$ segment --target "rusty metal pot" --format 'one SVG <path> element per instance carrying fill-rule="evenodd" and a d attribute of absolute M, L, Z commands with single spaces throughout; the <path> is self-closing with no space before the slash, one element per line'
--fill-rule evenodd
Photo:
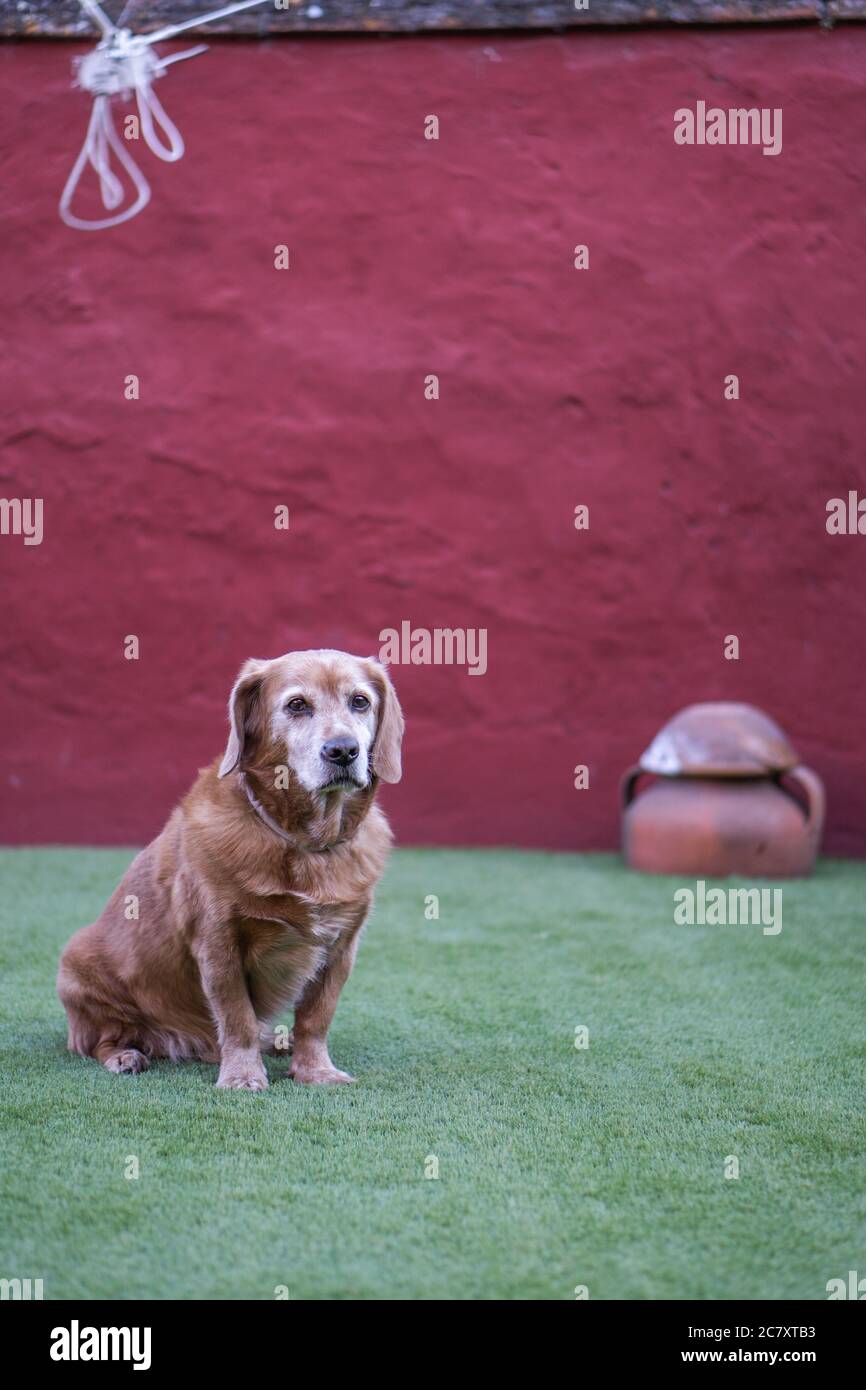
<path fill-rule="evenodd" d="M 768 716 L 751 705 L 734 703 L 704 703 L 686 707 L 662 729 L 638 762 L 623 777 L 623 852 L 628 866 L 645 872 L 674 874 L 686 877 L 781 877 L 809 875 L 813 870 L 823 827 L 825 799 L 822 782 L 815 773 L 801 764 L 784 734 Z M 636 782 L 645 774 L 654 774 L 658 780 L 636 797 Z M 793 786 L 800 788 L 805 805 L 794 792 Z"/>

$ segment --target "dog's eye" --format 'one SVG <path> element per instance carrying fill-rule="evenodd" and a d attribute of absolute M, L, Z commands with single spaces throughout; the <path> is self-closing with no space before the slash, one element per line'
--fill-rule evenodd
<path fill-rule="evenodd" d="M 307 712 L 309 708 L 307 701 L 301 697 L 293 697 L 287 701 L 285 707 L 287 711 L 293 714 L 302 714 Z"/>
<path fill-rule="evenodd" d="M 351 701 L 351 707 L 355 710 L 362 711 L 367 710 L 370 706 L 370 700 L 364 695 L 359 693 L 352 696 Z"/>

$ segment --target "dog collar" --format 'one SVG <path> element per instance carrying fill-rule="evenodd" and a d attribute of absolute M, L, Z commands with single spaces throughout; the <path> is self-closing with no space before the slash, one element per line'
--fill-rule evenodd
<path fill-rule="evenodd" d="M 292 836 L 273 818 L 255 795 L 244 772 L 240 771 L 238 777 L 250 805 L 256 815 L 268 828 L 280 838 L 295 849 L 302 852 L 314 854 L 323 854 L 329 852 L 338 845 L 346 842 L 353 837 L 343 836 L 328 844 L 320 847 L 313 847 Z"/>

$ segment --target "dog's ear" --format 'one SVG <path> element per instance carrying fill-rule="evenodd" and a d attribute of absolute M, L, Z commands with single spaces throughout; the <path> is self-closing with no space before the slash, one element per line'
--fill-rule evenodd
<path fill-rule="evenodd" d="M 261 729 L 261 715 L 262 679 L 269 663 L 251 658 L 242 668 L 232 690 L 229 702 L 229 714 L 230 732 L 225 752 L 219 770 L 219 778 L 224 777 L 234 770 L 244 755 L 245 747 L 254 733 Z"/>
<path fill-rule="evenodd" d="M 404 729 L 404 718 L 393 685 L 385 668 L 376 659 L 370 658 L 367 665 L 379 695 L 378 725 L 372 750 L 372 770 L 382 780 L 389 783 L 399 783 L 402 774 L 401 761 L 401 746 Z"/>

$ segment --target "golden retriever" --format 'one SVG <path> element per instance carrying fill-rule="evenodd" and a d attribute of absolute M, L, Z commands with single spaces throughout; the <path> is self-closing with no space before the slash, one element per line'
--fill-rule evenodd
<path fill-rule="evenodd" d="M 57 989 L 67 1012 L 70 1050 L 96 1058 L 114 1073 L 140 1073 L 156 1056 L 219 1062 L 218 1087 L 259 1091 L 268 1086 L 261 1050 L 278 1051 L 280 1041 L 264 1026 L 285 1008 L 295 1012 L 290 1075 L 300 1083 L 351 1082 L 330 1060 L 327 1037 L 339 995 L 354 963 L 358 942 L 391 842 L 389 826 L 376 801 L 378 783 L 400 781 L 403 717 L 390 679 L 380 663 L 331 650 L 311 650 L 245 663 L 230 695 L 228 744 L 222 758 L 203 770 L 158 837 L 135 858 L 98 920 L 72 937 L 61 958 Z"/>

